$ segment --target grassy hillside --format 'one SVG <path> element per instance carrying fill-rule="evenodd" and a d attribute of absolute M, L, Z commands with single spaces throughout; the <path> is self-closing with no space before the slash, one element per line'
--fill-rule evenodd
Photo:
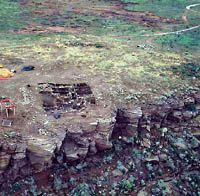
<path fill-rule="evenodd" d="M 24 19 L 23 14 L 25 15 L 26 14 L 26 10 L 22 10 L 19 3 L 12 1 L 4 0 L 0 0 L 0 32 L 5 32 L 12 29 L 14 31 L 15 31 L 22 27 L 25 23 Z"/>
<path fill-rule="evenodd" d="M 193 30 L 179 34 L 173 34 L 162 36 L 153 36 L 154 34 L 179 30 L 198 24 L 199 18 L 198 12 L 191 12 L 187 13 L 188 24 L 184 24 L 180 17 L 185 14 L 185 7 L 192 3 L 199 3 L 193 0 L 189 2 L 185 0 L 173 1 L 171 0 L 163 1 L 154 0 L 150 1 L 144 0 L 140 1 L 134 0 L 90 2 L 86 0 L 82 1 L 61 1 L 55 2 L 51 0 L 47 1 L 35 0 L 21 4 L 20 1 L 11 1 L 5 0 L 1 2 L 1 17 L 5 19 L 0 22 L 1 26 L 0 43 L 0 55 L 4 57 L 1 63 L 12 67 L 16 64 L 15 59 L 19 62 L 27 63 L 29 59 L 37 59 L 37 61 L 51 67 L 59 61 L 63 63 L 62 68 L 66 69 L 70 66 L 79 67 L 89 72 L 102 74 L 106 82 L 120 86 L 120 88 L 135 88 L 136 93 L 149 93 L 153 96 L 159 97 L 178 89 L 194 86 L 198 86 L 198 79 L 194 77 L 188 77 L 183 79 L 173 72 L 173 67 L 189 63 L 193 63 L 198 67 L 200 36 L 199 29 Z M 170 22 L 165 22 L 158 16 L 169 17 Z M 149 11 L 154 12 L 153 16 L 148 13 L 143 13 L 143 11 Z M 90 3 L 90 9 L 88 9 L 88 3 Z M 194 8 L 198 11 L 198 7 Z M 129 12 L 132 10 L 137 12 Z"/>
<path fill-rule="evenodd" d="M 185 11 L 186 6 L 190 5 L 191 4 L 195 4 L 199 2 L 195 0 L 121 0 L 122 2 L 129 3 L 136 3 L 136 5 L 129 5 L 125 7 L 127 9 L 131 11 L 150 11 L 156 13 L 158 16 L 171 18 L 176 19 L 180 19 L 180 18 Z"/>

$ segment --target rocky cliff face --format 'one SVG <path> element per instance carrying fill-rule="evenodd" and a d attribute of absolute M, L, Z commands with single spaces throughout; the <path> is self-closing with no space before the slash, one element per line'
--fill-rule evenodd
<path fill-rule="evenodd" d="M 5 139 L 1 139 L 0 144 L 0 184 L 2 185 L 15 180 L 19 177 L 31 175 L 35 173 L 43 171 L 53 166 L 54 163 L 61 164 L 68 162 L 84 159 L 87 156 L 95 154 L 100 151 L 112 148 L 111 138 L 115 136 L 125 138 L 132 136 L 140 139 L 145 147 L 151 146 L 150 141 L 146 135 L 149 131 L 162 128 L 163 132 L 167 129 L 173 128 L 171 129 L 178 131 L 181 129 L 187 128 L 187 121 L 197 117 L 200 113 L 200 91 L 196 91 L 181 97 L 172 97 L 160 102 L 153 102 L 143 106 L 131 104 L 129 105 L 114 106 L 111 104 L 104 107 L 101 105 L 89 105 L 84 109 L 76 111 L 67 116 L 63 117 L 68 122 L 64 130 L 56 130 L 57 134 L 55 135 L 34 135 L 28 133 L 22 137 L 18 137 Z M 198 123 L 193 125 L 192 129 L 199 130 L 200 126 Z"/>

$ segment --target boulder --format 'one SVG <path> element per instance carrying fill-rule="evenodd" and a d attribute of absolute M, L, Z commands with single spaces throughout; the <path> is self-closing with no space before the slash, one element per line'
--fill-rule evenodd
<path fill-rule="evenodd" d="M 112 175 L 115 177 L 122 176 L 123 174 L 123 172 L 118 169 L 116 169 L 112 171 Z"/>
<path fill-rule="evenodd" d="M 4 172 L 4 171 L 7 167 L 8 166 L 10 161 L 11 155 L 7 154 L 0 156 L 0 174 Z"/>
<path fill-rule="evenodd" d="M 185 111 L 184 113 L 183 111 L 183 116 L 185 120 L 189 120 L 192 119 L 193 115 L 193 112 L 191 111 Z"/>
<path fill-rule="evenodd" d="M 74 117 L 73 124 L 68 125 L 67 127 L 65 139 L 60 150 L 64 152 L 64 154 L 68 161 L 73 161 L 85 158 L 89 154 L 95 154 L 99 150 L 103 150 L 112 148 L 112 142 L 110 141 L 113 131 L 116 119 L 116 113 L 113 107 L 111 105 L 106 108 L 101 107 L 97 106 L 90 107 L 90 116 L 81 117 L 82 112 L 80 113 L 77 112 Z"/>
<path fill-rule="evenodd" d="M 120 106 L 117 112 L 116 123 L 115 127 L 115 131 L 122 134 L 123 135 L 125 135 L 137 137 L 138 135 L 138 130 L 139 120 L 141 119 L 142 115 L 142 110 L 140 106 L 136 105 L 124 105 Z"/>
<path fill-rule="evenodd" d="M 51 138 L 43 136 L 38 137 L 34 136 L 30 136 L 28 140 L 27 141 L 27 157 L 29 161 L 29 164 L 33 167 L 35 172 L 40 172 L 50 167 L 52 163 L 52 159 L 54 156 L 54 152 L 56 148 L 56 144 Z"/>
<path fill-rule="evenodd" d="M 182 119 L 182 112 L 180 111 L 174 111 L 173 113 L 173 117 L 180 122 Z"/>
<path fill-rule="evenodd" d="M 180 149 L 186 150 L 187 148 L 187 146 L 185 142 L 182 138 L 177 138 L 177 139 L 174 144 L 174 146 L 175 146 Z"/>
<path fill-rule="evenodd" d="M 200 104 L 200 91 L 199 91 L 194 94 L 194 98 L 196 102 L 196 103 Z"/>
<path fill-rule="evenodd" d="M 82 132 L 79 129 L 75 129 L 75 130 L 79 130 L 77 133 L 71 134 L 70 135 L 70 136 L 67 134 L 63 143 L 63 144 L 62 148 L 66 157 L 68 161 L 74 161 L 83 158 L 87 155 L 89 148 L 89 143 L 87 139 L 82 137 Z M 77 134 L 78 133 L 80 134 Z"/>
<path fill-rule="evenodd" d="M 184 105 L 186 106 L 192 104 L 196 103 L 195 102 L 195 98 L 188 96 L 189 97 L 185 97 L 183 101 L 184 101 Z"/>

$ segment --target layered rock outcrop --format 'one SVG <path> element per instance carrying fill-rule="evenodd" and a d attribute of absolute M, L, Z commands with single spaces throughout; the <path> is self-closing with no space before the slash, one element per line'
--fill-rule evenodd
<path fill-rule="evenodd" d="M 152 145 L 148 143 L 148 138 L 142 138 L 144 133 L 163 128 L 172 129 L 178 131 L 182 129 L 187 128 L 189 120 L 196 118 L 200 113 L 200 91 L 196 91 L 182 97 L 172 97 L 160 102 L 153 102 L 142 106 L 133 104 L 117 106 L 110 104 L 105 107 L 95 104 L 90 104 L 80 110 L 74 111 L 63 117 L 66 121 L 65 129 L 57 130 L 55 135 L 36 135 L 28 133 L 20 138 L 16 137 L 13 139 L 1 139 L 0 144 L 0 184 L 17 179 L 19 177 L 30 175 L 47 169 L 53 166 L 54 163 L 62 164 L 66 162 L 75 161 L 80 159 L 84 159 L 87 155 L 92 155 L 100 151 L 112 148 L 112 143 L 111 139 L 113 134 L 131 136 L 143 139 L 145 147 Z M 200 124 L 196 123 L 193 127 L 196 131 L 200 128 Z"/>

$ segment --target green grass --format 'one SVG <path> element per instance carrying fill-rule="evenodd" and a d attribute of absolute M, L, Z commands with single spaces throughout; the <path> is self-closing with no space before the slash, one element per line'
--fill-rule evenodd
<path fill-rule="evenodd" d="M 55 15 L 42 17 L 38 18 L 34 18 L 34 22 L 37 22 L 43 25 L 50 26 L 58 26 L 76 28 L 85 28 L 89 27 L 89 30 L 84 31 L 87 33 L 95 35 L 115 35 L 119 36 L 124 35 L 133 35 L 143 30 L 150 32 L 153 30 L 150 28 L 144 27 L 134 23 L 127 21 L 121 19 L 120 16 L 115 16 L 107 18 L 108 17 L 102 16 L 101 16 L 97 13 L 90 13 L 78 14 L 72 11 L 67 11 L 67 9 L 63 9 L 60 15 Z"/>
<path fill-rule="evenodd" d="M 198 6 L 194 7 L 196 8 L 191 8 L 194 10 L 199 12 L 200 15 L 200 5 Z"/>
<path fill-rule="evenodd" d="M 124 8 L 131 11 L 149 11 L 153 12 L 157 15 L 162 17 L 166 17 L 170 18 L 175 19 L 179 18 L 185 11 L 186 6 L 187 6 L 194 3 L 194 4 L 198 2 L 195 0 L 121 0 L 122 2 L 127 3 L 137 3 L 137 5 L 128 5 Z"/>
<path fill-rule="evenodd" d="M 179 34 L 175 34 L 167 35 L 159 37 L 153 41 L 162 45 L 162 46 L 166 46 L 173 49 L 174 48 L 175 50 L 177 46 L 183 48 L 187 49 L 191 49 L 195 48 L 200 47 L 200 29 L 197 29 L 190 31 Z"/>
<path fill-rule="evenodd" d="M 190 12 L 190 14 L 188 14 L 188 19 L 189 23 L 191 26 L 200 25 L 200 11 L 199 13 L 197 12 Z"/>
<path fill-rule="evenodd" d="M 173 73 L 178 75 L 183 79 L 190 77 L 194 77 L 198 79 L 200 78 L 200 66 L 198 64 L 194 63 L 188 63 L 186 64 L 182 64 L 178 66 L 172 66 L 172 69 Z"/>
<path fill-rule="evenodd" d="M 0 32 L 5 32 L 12 29 L 12 30 L 16 30 L 22 27 L 25 23 L 22 18 L 21 16 L 24 12 L 23 9 L 20 8 L 20 4 L 17 2 L 10 1 L 6 0 L 0 0 Z"/>
<path fill-rule="evenodd" d="M 6 34 L 8 35 L 2 34 L 0 34 L 0 39 L 1 43 L 0 48 L 0 52 L 6 48 L 13 48 L 17 47 L 32 46 L 40 40 L 42 40 L 46 38 L 52 37 L 57 37 L 62 36 L 67 37 L 68 34 L 66 33 L 39 33 L 41 34 L 30 35 L 32 34 L 26 35 L 20 34 L 16 35 L 12 35 Z"/>
<path fill-rule="evenodd" d="M 153 29 L 142 26 L 139 25 L 134 23 L 122 20 L 114 17 L 110 19 L 99 19 L 93 24 L 92 28 L 87 31 L 87 33 L 97 35 L 103 35 L 122 36 L 131 35 L 135 36 L 139 34 L 140 34 L 141 31 L 145 30 L 145 32 L 147 32 L 152 33 Z"/>

